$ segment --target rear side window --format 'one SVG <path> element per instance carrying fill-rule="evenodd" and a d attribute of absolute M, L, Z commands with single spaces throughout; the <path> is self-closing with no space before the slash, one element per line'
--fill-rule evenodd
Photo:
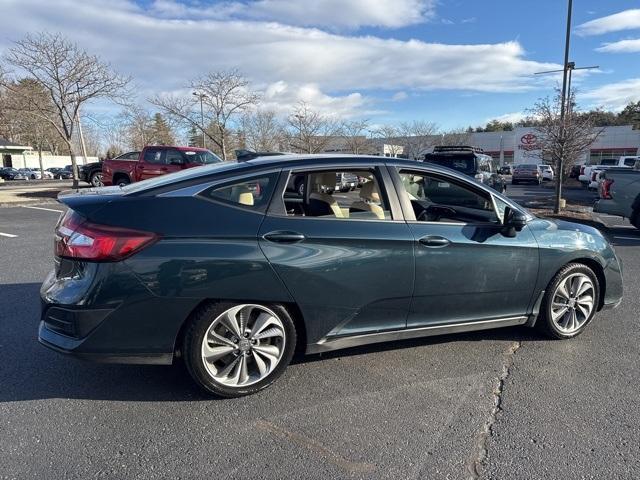
<path fill-rule="evenodd" d="M 636 160 L 637 159 L 630 158 L 626 158 L 628 159 L 624 159 L 624 164 L 625 166 L 629 166 L 631 167 L 635 166 Z"/>
<path fill-rule="evenodd" d="M 144 156 L 144 162 L 148 163 L 159 164 L 165 163 L 165 151 L 162 149 L 158 149 L 150 148 L 145 151 Z"/>
<path fill-rule="evenodd" d="M 265 211 L 276 183 L 278 175 L 277 173 L 272 173 L 238 180 L 236 180 L 221 186 L 215 186 L 204 192 L 201 195 L 209 199 L 239 207 L 261 211 Z"/>

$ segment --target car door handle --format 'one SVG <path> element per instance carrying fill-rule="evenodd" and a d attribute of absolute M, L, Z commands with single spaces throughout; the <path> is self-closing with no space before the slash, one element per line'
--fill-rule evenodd
<path fill-rule="evenodd" d="M 426 236 L 419 239 L 419 242 L 424 245 L 431 248 L 440 248 L 448 246 L 451 242 L 447 239 L 443 237 L 437 236 Z"/>
<path fill-rule="evenodd" d="M 272 242 L 281 243 L 295 243 L 303 241 L 306 237 L 302 234 L 297 232 L 287 231 L 274 231 L 264 234 L 263 237 L 264 239 Z"/>

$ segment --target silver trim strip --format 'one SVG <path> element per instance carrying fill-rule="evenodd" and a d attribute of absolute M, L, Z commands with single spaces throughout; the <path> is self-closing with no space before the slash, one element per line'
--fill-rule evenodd
<path fill-rule="evenodd" d="M 307 345 L 306 353 L 311 354 L 353 347 L 370 344 L 439 335 L 460 332 L 466 332 L 490 329 L 511 326 L 524 325 L 528 320 L 529 316 L 518 316 L 460 323 L 429 326 L 350 336 L 331 338 L 325 337 L 317 343 Z"/>

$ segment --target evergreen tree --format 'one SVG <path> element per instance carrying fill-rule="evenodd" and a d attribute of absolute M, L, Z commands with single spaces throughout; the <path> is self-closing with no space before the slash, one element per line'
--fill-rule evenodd
<path fill-rule="evenodd" d="M 170 126 L 162 114 L 158 112 L 154 115 L 153 119 L 152 130 L 152 143 L 158 145 L 174 145 L 176 142 L 175 136 Z"/>

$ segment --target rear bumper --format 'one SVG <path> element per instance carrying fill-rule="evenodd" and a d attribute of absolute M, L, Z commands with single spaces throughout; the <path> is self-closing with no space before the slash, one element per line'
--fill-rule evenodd
<path fill-rule="evenodd" d="M 53 331 L 48 328 L 44 321 L 41 321 L 39 326 L 38 339 L 40 344 L 56 352 L 84 360 L 101 363 L 140 364 L 171 365 L 173 361 L 173 353 L 117 353 L 95 352 L 86 352 L 79 349 L 83 341 L 64 336 Z"/>

